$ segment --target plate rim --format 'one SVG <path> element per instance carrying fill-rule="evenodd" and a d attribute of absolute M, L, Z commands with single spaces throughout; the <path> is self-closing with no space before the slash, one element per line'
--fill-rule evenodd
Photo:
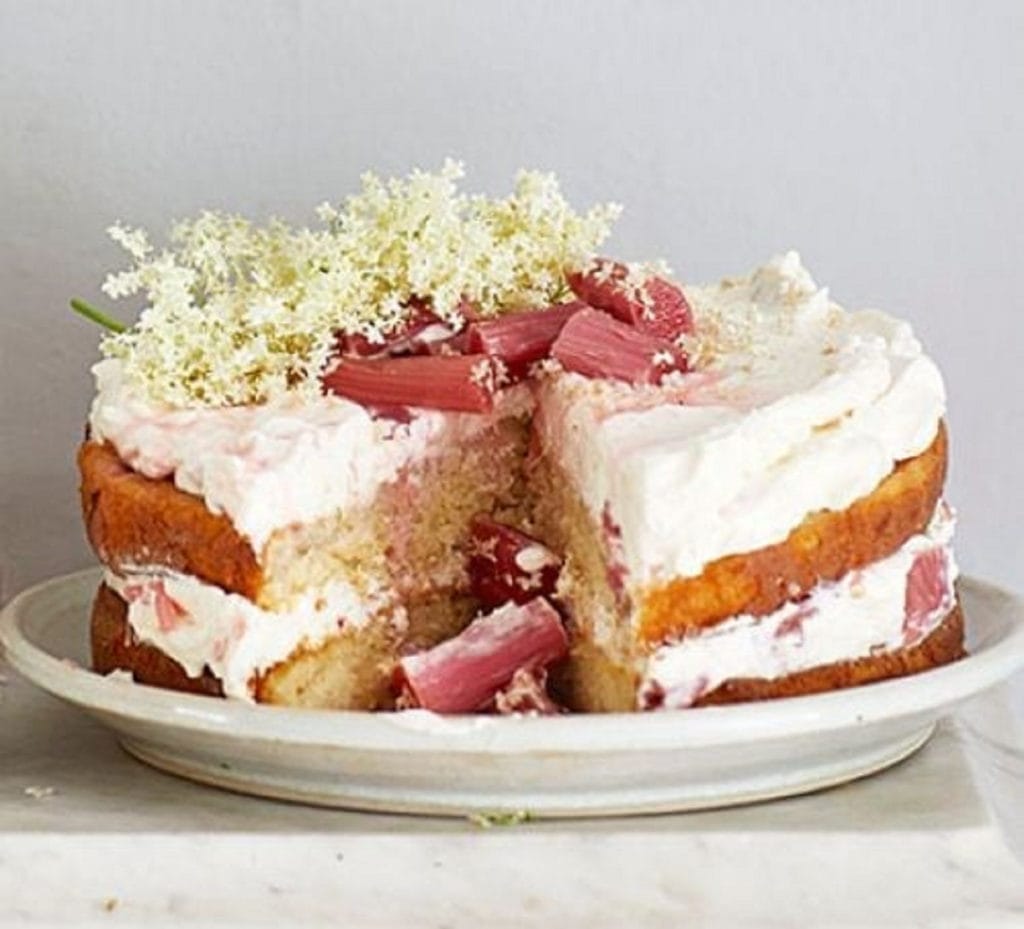
<path fill-rule="evenodd" d="M 93 567 L 49 578 L 20 592 L 0 612 L 0 652 L 14 669 L 43 690 L 90 713 L 224 737 L 375 750 L 483 752 L 491 753 L 631 751 L 706 747 L 807 735 L 926 713 L 937 715 L 1009 677 L 1024 666 L 1024 598 L 997 585 L 967 575 L 960 580 L 962 594 L 992 603 L 991 609 L 1005 613 L 1001 623 L 987 620 L 1003 632 L 996 641 L 954 663 L 909 676 L 837 691 L 725 706 L 651 713 L 574 714 L 552 717 L 458 715 L 444 717 L 422 710 L 399 713 L 289 708 L 220 700 L 103 676 L 34 645 L 20 625 L 41 598 L 70 593 L 91 579 L 98 582 L 101 568 Z"/>

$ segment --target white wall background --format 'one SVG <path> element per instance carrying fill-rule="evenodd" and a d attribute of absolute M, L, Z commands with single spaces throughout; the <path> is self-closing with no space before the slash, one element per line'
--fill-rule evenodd
<path fill-rule="evenodd" d="M 8 594 L 26 583 L 90 562 L 78 519 L 73 458 L 89 400 L 98 332 L 65 309 L 70 295 L 102 300 L 97 285 L 120 256 L 103 231 L 113 218 L 163 229 L 169 220 L 208 206 L 301 220 L 317 202 L 350 192 L 364 168 L 396 173 L 436 165 L 449 152 L 467 161 L 471 184 L 497 193 L 520 165 L 555 169 L 574 201 L 614 198 L 628 205 L 611 249 L 625 257 L 664 256 L 690 281 L 739 271 L 792 245 L 842 303 L 880 306 L 909 317 L 947 374 L 954 445 L 951 495 L 962 514 L 960 557 L 965 568 L 1022 589 L 1024 401 L 1024 222 L 1024 2 L 756 2 L 690 3 L 647 0 L 588 2 L 399 2 L 97 2 L 0 0 L 0 555 Z"/>

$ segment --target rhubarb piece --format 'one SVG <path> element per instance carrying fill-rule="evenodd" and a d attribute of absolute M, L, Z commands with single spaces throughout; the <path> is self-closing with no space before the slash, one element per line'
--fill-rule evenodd
<path fill-rule="evenodd" d="M 679 336 L 693 331 L 693 314 L 684 294 L 678 286 L 663 278 L 609 259 L 597 258 L 584 270 L 567 274 L 567 280 L 574 293 L 582 300 L 594 307 L 605 310 L 624 322 L 652 335 L 674 342 Z"/>
<path fill-rule="evenodd" d="M 501 715 L 521 714 L 540 715 L 556 715 L 564 710 L 549 694 L 547 688 L 547 672 L 544 668 L 536 669 L 521 668 L 517 670 L 508 684 L 494 696 L 494 710 Z"/>
<path fill-rule="evenodd" d="M 468 351 L 486 354 L 500 358 L 505 364 L 511 377 L 518 378 L 525 376 L 531 364 L 547 356 L 553 343 L 570 317 L 586 306 L 582 301 L 575 301 L 570 303 L 555 305 L 545 309 L 510 314 L 494 319 L 472 323 L 468 328 Z"/>
<path fill-rule="evenodd" d="M 326 390 L 368 406 L 384 408 L 399 406 L 412 406 L 454 411 L 487 412 L 491 410 L 500 375 L 498 364 L 484 355 L 461 355 L 439 356 L 416 355 L 396 358 L 362 359 L 342 359 L 322 380 Z"/>
<path fill-rule="evenodd" d="M 510 601 L 521 604 L 541 595 L 551 595 L 554 591 L 561 565 L 560 559 L 549 549 L 532 537 L 512 527 L 484 516 L 477 516 L 471 526 L 471 550 L 468 562 L 471 592 L 485 608 L 494 608 Z"/>
<path fill-rule="evenodd" d="M 908 573 L 905 596 L 904 641 L 909 644 L 920 640 L 927 631 L 937 612 L 942 609 L 948 597 L 948 563 L 945 551 L 941 548 L 934 548 L 917 555 Z"/>
<path fill-rule="evenodd" d="M 574 314 L 564 327 L 551 349 L 551 355 L 566 369 L 586 376 L 611 378 L 635 384 L 659 384 L 666 373 L 686 370 L 686 355 L 671 343 L 645 333 L 598 310 L 584 309 Z"/>
<path fill-rule="evenodd" d="M 773 635 L 774 639 L 781 639 L 792 636 L 793 645 L 802 646 L 804 641 L 804 622 L 813 617 L 817 612 L 817 607 L 802 603 L 793 614 L 782 620 L 776 628 Z"/>
<path fill-rule="evenodd" d="M 418 300 L 412 300 L 408 303 L 410 315 L 394 329 L 384 334 L 381 341 L 374 341 L 362 334 L 346 334 L 341 337 L 340 346 L 342 355 L 350 357 L 373 358 L 404 354 L 411 350 L 415 338 L 430 328 L 441 325 L 440 321 L 426 304 Z"/>
<path fill-rule="evenodd" d="M 173 631 L 183 624 L 188 622 L 190 618 L 188 613 L 181 604 L 167 594 L 162 581 L 158 581 L 153 584 L 154 606 L 160 631 L 165 633 Z"/>
<path fill-rule="evenodd" d="M 374 341 L 361 334 L 344 334 L 340 340 L 340 353 L 345 357 L 374 358 L 412 354 L 434 353 L 433 346 L 450 340 L 454 335 L 453 330 L 436 316 L 427 303 L 415 298 L 409 301 L 410 316 L 394 329 L 384 335 L 381 341 Z"/>
<path fill-rule="evenodd" d="M 467 350 L 468 337 L 465 329 L 458 333 L 452 334 L 450 329 L 439 325 L 427 330 L 415 338 L 410 344 L 409 353 L 420 355 L 446 355 L 467 354 L 471 353 Z"/>
<path fill-rule="evenodd" d="M 407 701 L 410 696 L 418 706 L 439 713 L 471 712 L 487 706 L 520 669 L 539 669 L 564 656 L 568 650 L 568 640 L 557 611 L 541 596 L 524 605 L 508 604 L 474 621 L 461 633 L 427 651 L 401 659 L 398 666 Z"/>

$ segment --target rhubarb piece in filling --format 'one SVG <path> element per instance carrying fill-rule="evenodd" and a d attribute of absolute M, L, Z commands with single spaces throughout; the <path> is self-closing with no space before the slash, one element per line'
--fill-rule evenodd
<path fill-rule="evenodd" d="M 470 579 L 470 591 L 482 606 L 492 608 L 510 601 L 524 603 L 538 596 L 549 596 L 554 593 L 561 565 L 559 557 L 536 539 L 506 524 L 500 523 L 486 516 L 478 516 L 472 523 L 468 568 Z"/>
<path fill-rule="evenodd" d="M 425 652 L 403 658 L 399 663 L 402 682 L 420 707 L 442 713 L 472 712 L 487 705 L 518 671 L 536 671 L 563 657 L 568 650 L 568 641 L 558 613 L 543 597 L 537 597 L 522 605 L 510 603 L 472 622 L 463 632 Z"/>

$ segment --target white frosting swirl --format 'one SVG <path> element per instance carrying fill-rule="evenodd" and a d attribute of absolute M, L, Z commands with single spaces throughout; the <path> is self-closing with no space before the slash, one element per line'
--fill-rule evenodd
<path fill-rule="evenodd" d="M 556 455 L 600 525 L 609 517 L 621 532 L 621 553 L 632 585 L 697 575 L 713 560 L 782 541 L 810 512 L 842 509 L 872 490 L 901 460 L 921 453 L 933 440 L 945 408 L 944 384 L 934 363 L 924 355 L 908 324 L 876 311 L 844 312 L 817 289 L 792 252 L 741 280 L 690 290 L 699 325 L 709 332 L 713 359 L 705 368 L 649 395 L 630 387 L 613 388 L 572 375 L 551 378 L 542 389 L 542 427 L 549 450 Z"/>

